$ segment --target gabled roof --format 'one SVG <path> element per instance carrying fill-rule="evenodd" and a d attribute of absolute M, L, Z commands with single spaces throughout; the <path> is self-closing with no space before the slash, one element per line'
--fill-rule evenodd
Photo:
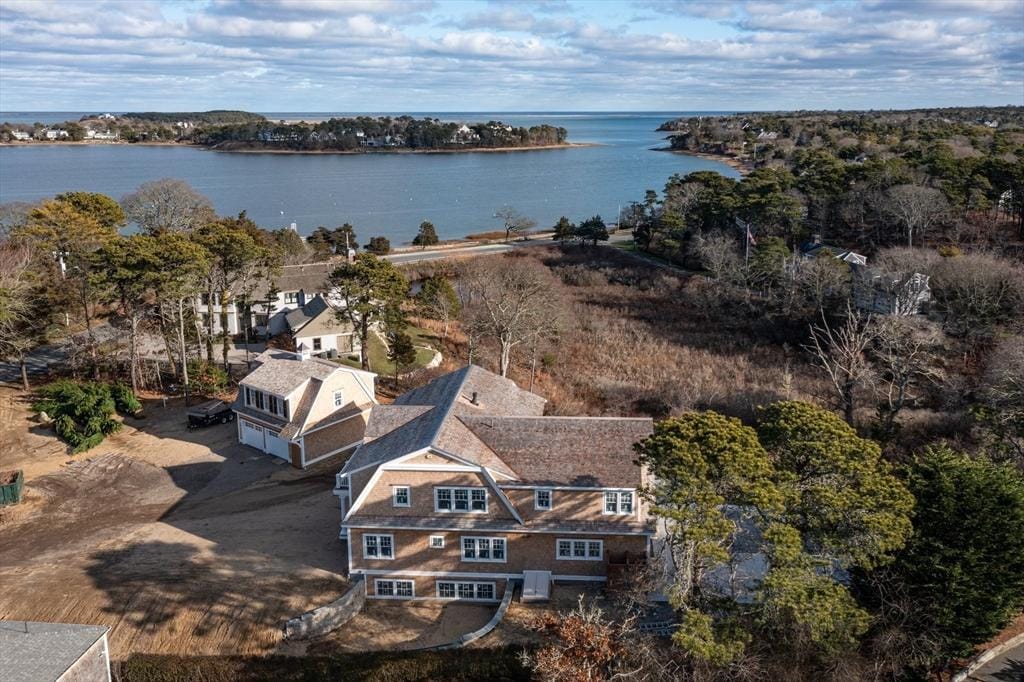
<path fill-rule="evenodd" d="M 635 488 L 641 484 L 640 469 L 636 463 L 632 445 L 653 433 L 653 421 L 649 418 L 481 416 L 467 415 L 459 418 L 482 442 L 516 473 L 519 481 L 525 484 L 561 486 Z"/>
<path fill-rule="evenodd" d="M 316 358 L 300 359 L 294 352 L 271 349 L 259 355 L 254 362 L 260 365 L 244 378 L 240 384 L 285 397 L 311 379 L 323 380 L 342 367 L 336 363 Z"/>
<path fill-rule="evenodd" d="M 640 468 L 635 462 L 632 445 L 650 435 L 654 429 L 651 418 L 563 417 L 543 416 L 544 399 L 517 387 L 513 382 L 471 365 L 446 375 L 399 397 L 393 405 L 373 407 L 364 442 L 342 470 L 348 472 L 377 465 L 429 448 L 458 457 L 523 484 L 560 486 L 637 488 L 641 483 Z"/>
<path fill-rule="evenodd" d="M 288 327 L 291 332 L 295 333 L 326 310 L 331 309 L 328 303 L 319 293 L 312 298 L 302 307 L 289 311 L 285 316 Z"/>
<path fill-rule="evenodd" d="M 350 471 L 378 464 L 429 448 L 446 452 L 507 475 L 514 475 L 508 466 L 503 462 L 457 418 L 463 415 L 482 414 L 541 415 L 546 401 L 541 397 L 518 388 L 511 380 L 497 376 L 474 365 L 468 365 L 400 396 L 388 410 L 372 410 L 366 436 L 374 439 L 363 444 L 346 464 L 344 470 Z"/>
<path fill-rule="evenodd" d="M 109 631 L 109 627 L 87 625 L 17 621 L 0 621 L 0 669 L 3 679 L 9 682 L 32 682 L 40 680 L 57 680 L 101 638 Z"/>

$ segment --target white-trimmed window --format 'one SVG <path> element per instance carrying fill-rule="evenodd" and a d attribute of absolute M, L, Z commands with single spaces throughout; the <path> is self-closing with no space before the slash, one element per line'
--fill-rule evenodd
<path fill-rule="evenodd" d="M 441 599 L 452 599 L 486 601 L 492 601 L 496 599 L 496 587 L 494 582 L 478 582 L 444 581 L 436 581 L 437 597 Z"/>
<path fill-rule="evenodd" d="M 344 403 L 344 390 L 337 390 L 333 392 L 333 399 L 335 407 L 341 407 Z"/>
<path fill-rule="evenodd" d="M 486 513 L 488 508 L 488 498 L 486 489 L 482 487 L 445 487 L 434 489 L 435 501 L 435 511 L 440 512 Z"/>
<path fill-rule="evenodd" d="M 603 513 L 611 515 L 628 515 L 633 513 L 634 509 L 634 493 L 631 491 L 606 491 L 604 494 L 604 502 Z"/>
<path fill-rule="evenodd" d="M 322 337 L 315 337 L 312 339 L 313 347 L 313 351 L 322 351 Z"/>
<path fill-rule="evenodd" d="M 383 535 L 363 534 L 364 559 L 394 559 L 394 541 L 392 535 Z"/>
<path fill-rule="evenodd" d="M 536 489 L 534 496 L 535 510 L 542 511 L 547 511 L 552 509 L 552 489 Z"/>
<path fill-rule="evenodd" d="M 506 539 L 496 537 L 463 537 L 461 546 L 462 552 L 462 560 L 469 562 L 499 562 L 504 563 L 506 559 Z"/>
<path fill-rule="evenodd" d="M 393 507 L 411 507 L 411 494 L 410 487 L 405 485 L 392 486 L 392 493 Z"/>
<path fill-rule="evenodd" d="M 429 538 L 429 547 L 433 549 L 440 549 L 445 547 L 445 540 L 444 536 L 438 535 L 430 535 Z"/>
<path fill-rule="evenodd" d="M 284 301 L 286 305 L 291 304 L 298 304 L 298 291 L 294 292 L 284 292 Z"/>
<path fill-rule="evenodd" d="M 415 596 L 414 581 L 408 580 L 400 580 L 378 579 L 375 582 L 375 596 L 379 598 L 392 598 L 396 599 L 411 598 Z"/>
<path fill-rule="evenodd" d="M 556 542 L 556 559 L 563 560 L 575 560 L 598 561 L 603 559 L 603 541 L 592 539 L 558 539 Z"/>
<path fill-rule="evenodd" d="M 279 414 L 278 397 L 269 394 L 267 398 L 268 402 L 268 411 L 274 414 Z"/>

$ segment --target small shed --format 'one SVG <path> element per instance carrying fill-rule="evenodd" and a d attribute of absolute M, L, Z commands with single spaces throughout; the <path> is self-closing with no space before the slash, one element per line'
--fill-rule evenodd
<path fill-rule="evenodd" d="M 0 678 L 7 682 L 110 682 L 111 678 L 107 637 L 109 630 L 106 626 L 18 621 L 0 621 Z"/>

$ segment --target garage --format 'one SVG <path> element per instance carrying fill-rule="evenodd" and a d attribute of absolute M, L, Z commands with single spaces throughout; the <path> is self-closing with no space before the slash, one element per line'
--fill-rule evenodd
<path fill-rule="evenodd" d="M 289 454 L 288 441 L 279 438 L 277 433 L 265 429 L 265 441 L 266 445 L 265 450 L 268 453 L 287 460 L 289 459 Z"/>
<path fill-rule="evenodd" d="M 239 419 L 241 441 L 243 444 L 248 445 L 263 451 L 264 449 L 264 431 L 263 427 L 243 419 Z"/>

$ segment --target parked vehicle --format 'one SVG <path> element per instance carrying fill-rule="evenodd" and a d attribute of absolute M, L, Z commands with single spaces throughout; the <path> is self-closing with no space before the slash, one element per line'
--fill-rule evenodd
<path fill-rule="evenodd" d="M 208 426 L 216 423 L 225 424 L 235 419 L 235 414 L 230 406 L 219 400 L 210 400 L 190 408 L 187 413 L 188 423 L 188 428 L 191 430 L 196 428 Z"/>

